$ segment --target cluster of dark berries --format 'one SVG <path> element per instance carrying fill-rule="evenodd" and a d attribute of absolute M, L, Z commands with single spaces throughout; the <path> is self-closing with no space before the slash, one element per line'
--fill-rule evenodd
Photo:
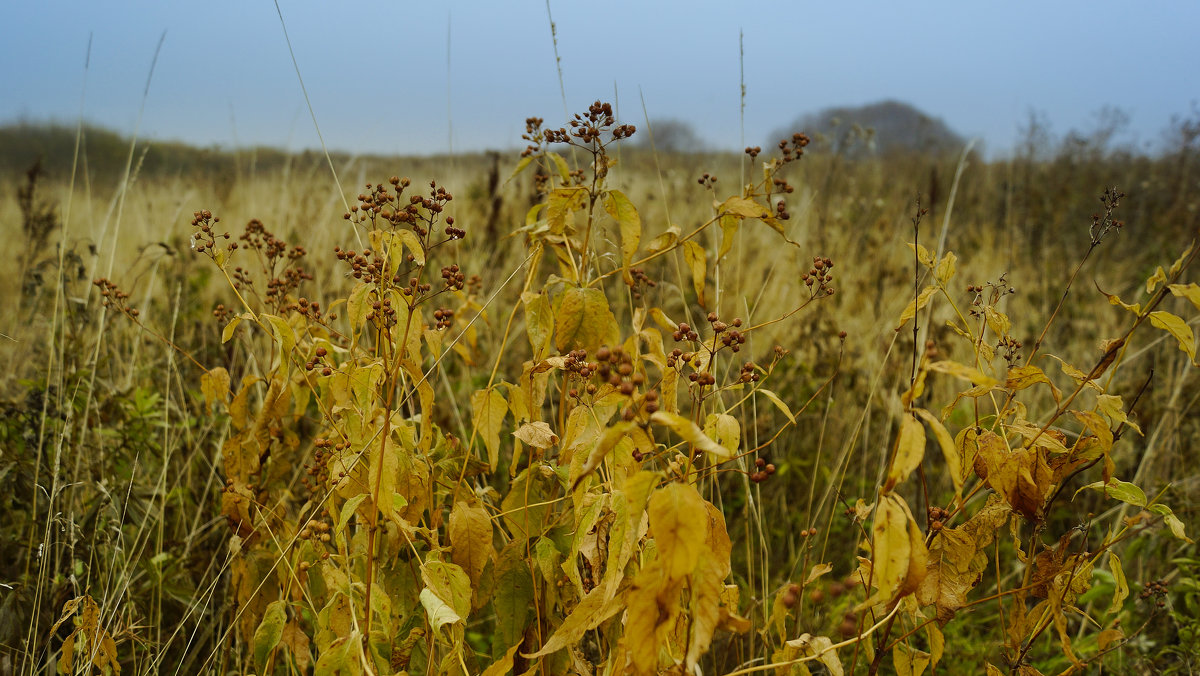
<path fill-rule="evenodd" d="M 250 250 L 258 253 L 263 273 L 267 281 L 264 301 L 281 312 L 288 304 L 288 297 L 299 288 L 302 283 L 314 279 L 299 263 L 308 253 L 302 245 L 292 247 L 269 231 L 259 219 L 253 219 L 247 224 L 243 233 L 238 239 Z M 231 276 L 237 289 L 253 287 L 254 283 L 251 271 L 237 266 Z M 232 242 L 227 249 L 230 253 L 238 248 L 238 242 Z M 203 235 L 206 224 L 201 223 L 199 234 Z M 214 255 L 208 246 L 209 256 Z M 210 212 L 199 212 L 203 216 Z"/>
<path fill-rule="evenodd" d="M 713 188 L 718 181 L 717 177 L 706 172 L 697 180 L 697 183 L 706 188 Z"/>
<path fill-rule="evenodd" d="M 449 328 L 453 325 L 454 319 L 454 310 L 447 308 L 440 308 L 434 311 L 433 315 L 436 321 L 435 328 L 439 330 Z"/>
<path fill-rule="evenodd" d="M 1021 354 L 1019 351 L 1023 346 L 1022 342 L 1006 335 L 1000 338 L 997 344 L 997 348 L 1002 354 L 1010 368 L 1018 364 L 1021 358 Z"/>
<path fill-rule="evenodd" d="M 645 377 L 643 373 L 635 370 L 632 356 L 624 352 L 620 346 L 612 348 L 602 347 L 596 352 L 597 368 L 596 372 L 599 378 L 616 388 L 624 395 L 632 395 L 637 387 L 644 383 Z"/>
<path fill-rule="evenodd" d="M 614 127 L 615 120 L 611 104 L 595 101 L 588 109 L 586 113 L 577 113 L 569 123 L 570 130 L 561 128 L 557 130 L 545 130 L 542 135 L 548 143 L 565 143 L 574 144 L 574 139 L 587 146 L 605 146 L 605 132 L 610 130 L 612 140 L 628 138 L 636 132 L 634 125 L 619 125 Z"/>
<path fill-rule="evenodd" d="M 786 139 L 779 141 L 778 146 L 781 151 L 783 163 L 786 163 L 797 160 L 803 155 L 804 148 L 810 144 L 810 139 L 805 134 L 799 133 L 794 133 L 790 140 Z"/>
<path fill-rule="evenodd" d="M 1152 596 L 1155 600 L 1155 605 L 1159 608 L 1164 608 L 1166 605 L 1166 599 L 1169 589 L 1168 582 L 1164 579 L 1158 579 L 1145 584 L 1142 590 L 1139 594 L 1139 598 L 1143 600 L 1149 600 Z"/>
<path fill-rule="evenodd" d="M 197 229 L 192 236 L 192 247 L 194 251 L 213 257 L 216 244 L 218 239 L 228 240 L 232 237 L 228 231 L 217 235 L 213 227 L 220 222 L 220 217 L 214 217 L 209 210 L 194 211 L 191 226 Z M 227 248 L 231 251 L 237 249 L 237 243 L 233 241 Z"/>
<path fill-rule="evenodd" d="M 750 474 L 750 480 L 757 484 L 765 481 L 776 472 L 776 466 L 772 463 L 768 463 L 764 458 L 757 458 L 755 461 L 756 471 Z"/>
<path fill-rule="evenodd" d="M 738 382 L 745 383 L 750 383 L 757 382 L 760 377 L 757 367 L 753 362 L 747 361 L 741 368 L 739 375 Z"/>
<path fill-rule="evenodd" d="M 306 362 L 305 367 L 307 371 L 312 371 L 320 366 L 320 374 L 324 376 L 331 376 L 334 370 L 332 363 L 326 360 L 328 353 L 327 349 L 323 347 L 318 347 L 314 352 L 314 356 Z M 316 448 L 320 449 L 322 447 L 319 443 Z"/>
<path fill-rule="evenodd" d="M 672 338 L 677 342 L 686 340 L 692 342 L 697 341 L 699 337 L 697 332 L 690 327 L 690 325 L 685 322 L 680 322 L 677 327 L 676 331 L 672 333 Z"/>
<path fill-rule="evenodd" d="M 794 192 L 794 187 L 784 179 L 775 177 L 771 179 L 775 190 L 781 192 L 789 194 Z"/>
<path fill-rule="evenodd" d="M 328 543 L 331 539 L 330 531 L 331 527 L 329 522 L 323 519 L 310 519 L 298 533 L 298 538 Z"/>
<path fill-rule="evenodd" d="M 130 294 L 120 290 L 116 284 L 107 278 L 100 278 L 93 281 L 94 285 L 99 288 L 103 307 L 119 312 L 135 319 L 140 315 L 138 310 L 129 306 L 128 301 Z"/>
<path fill-rule="evenodd" d="M 578 349 L 570 351 L 564 358 L 564 370 L 584 381 L 589 381 L 600 369 L 599 363 L 587 361 L 587 350 Z M 587 395 L 595 394 L 598 388 L 595 383 L 587 382 L 584 388 Z M 577 400 L 581 395 L 579 389 L 572 387 L 567 394 Z M 608 351 L 602 348 L 607 357 Z"/>
<path fill-rule="evenodd" d="M 524 140 L 530 142 L 520 155 L 523 158 L 532 156 L 540 152 L 541 148 L 541 144 L 544 138 L 541 128 L 544 122 L 544 118 L 534 117 L 526 118 L 525 125 L 525 133 L 520 137 Z"/>
<path fill-rule="evenodd" d="M 441 276 L 444 281 L 447 290 L 460 290 L 464 288 L 465 282 L 465 276 L 460 270 L 458 264 L 453 264 L 442 268 L 441 272 Z"/>
<path fill-rule="evenodd" d="M 233 308 L 229 308 L 223 304 L 218 304 L 212 312 L 212 315 L 219 324 L 224 325 L 228 323 L 236 313 Z"/>
<path fill-rule="evenodd" d="M 786 204 L 782 199 L 776 202 L 775 210 L 776 210 L 775 218 L 779 220 L 786 220 L 790 219 L 790 214 L 786 208 Z"/>
<path fill-rule="evenodd" d="M 835 291 L 831 284 L 834 278 L 830 271 L 834 265 L 832 260 L 827 257 L 815 256 L 813 260 L 813 264 L 809 271 L 801 275 L 801 279 L 809 289 L 812 296 L 833 295 Z"/>
<path fill-rule="evenodd" d="M 292 303 L 284 307 L 284 311 L 294 311 L 307 318 L 323 324 L 325 318 L 322 314 L 320 303 L 316 301 L 312 301 L 302 296 Z M 330 319 L 336 319 L 338 314 L 334 313 L 329 316 Z"/>
<path fill-rule="evenodd" d="M 371 309 L 366 313 L 365 317 L 367 321 L 375 321 L 388 328 L 395 326 L 397 324 L 396 311 L 392 304 L 391 299 L 385 296 L 380 300 L 373 301 L 371 304 Z"/>
<path fill-rule="evenodd" d="M 635 301 L 639 301 L 643 298 L 644 290 L 657 287 L 657 283 L 647 275 L 644 269 L 640 268 L 630 268 L 630 274 L 633 279 L 633 283 L 632 296 Z"/>
<path fill-rule="evenodd" d="M 367 192 L 357 194 L 357 204 L 350 207 L 350 213 L 344 214 L 343 218 L 349 220 L 353 217 L 355 220 L 381 218 L 395 225 L 408 222 L 410 214 L 398 208 L 400 196 L 411 183 L 407 177 L 402 178 L 393 176 L 387 181 L 395 192 L 390 192 L 387 186 L 383 183 L 375 184 L 368 183 L 364 186 Z"/>
<path fill-rule="evenodd" d="M 1106 188 L 1101 196 L 1100 201 L 1104 208 L 1104 214 L 1093 214 L 1092 221 L 1089 231 L 1093 245 L 1097 245 L 1113 229 L 1121 229 L 1125 224 L 1121 221 L 1113 219 L 1113 211 L 1119 206 L 1120 202 L 1126 195 L 1113 187 Z"/>
<path fill-rule="evenodd" d="M 313 463 L 304 465 L 305 475 L 301 480 L 303 485 L 312 492 L 317 492 L 319 488 L 327 484 L 329 479 L 328 464 L 335 456 L 349 446 L 349 442 L 337 442 L 324 438 L 316 438 L 314 442 L 314 454 Z"/>
<path fill-rule="evenodd" d="M 940 531 L 943 527 L 944 523 L 950 516 L 950 512 L 942 508 L 934 506 L 927 509 L 929 527 L 931 531 Z"/>
<path fill-rule="evenodd" d="M 749 146 L 744 149 L 744 153 L 752 159 L 754 159 L 762 152 L 762 148 L 759 146 L 755 146 L 751 147 Z"/>
<path fill-rule="evenodd" d="M 967 285 L 967 292 L 974 295 L 969 313 L 973 317 L 983 317 L 985 313 L 985 306 L 994 306 L 1005 296 L 1017 293 L 1016 289 L 1009 286 L 1006 272 L 1000 276 L 997 282 L 988 281 L 983 285 Z"/>

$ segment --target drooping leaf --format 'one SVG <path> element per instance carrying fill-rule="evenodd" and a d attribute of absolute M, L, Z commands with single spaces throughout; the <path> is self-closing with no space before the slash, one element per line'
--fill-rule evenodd
<path fill-rule="evenodd" d="M 689 575 L 695 568 L 703 547 L 708 526 L 707 512 L 703 500 L 692 485 L 673 482 L 653 493 L 650 499 L 648 511 L 650 528 L 654 536 L 660 562 L 667 577 L 671 579 L 678 579 Z"/>
<path fill-rule="evenodd" d="M 686 417 L 677 414 L 664 411 L 658 411 L 651 415 L 651 421 L 657 424 L 666 426 L 698 450 L 708 453 L 721 460 L 729 459 L 732 455 L 730 451 L 707 436 L 696 424 Z"/>
<path fill-rule="evenodd" d="M 201 390 L 210 414 L 214 409 L 215 404 L 220 403 L 224 404 L 229 397 L 230 387 L 230 375 L 224 367 L 216 367 L 203 374 L 201 378 Z"/>
<path fill-rule="evenodd" d="M 982 572 L 988 567 L 987 549 L 994 540 L 997 533 L 1007 520 L 1011 510 L 999 496 L 991 495 L 983 508 L 961 526 L 954 528 L 942 528 L 929 546 L 929 556 L 926 576 L 917 589 L 917 599 L 921 605 L 936 605 L 936 614 L 939 624 L 944 626 L 958 610 L 966 605 L 969 592 L 982 582 Z"/>
<path fill-rule="evenodd" d="M 622 597 L 609 598 L 607 587 L 597 586 L 587 593 L 567 616 L 545 643 L 537 652 L 527 655 L 528 658 L 535 658 L 550 654 L 569 646 L 577 645 L 586 633 L 594 629 L 624 608 L 624 603 Z"/>
<path fill-rule="evenodd" d="M 579 475 L 573 478 L 571 489 L 572 493 L 577 489 L 581 481 L 592 473 L 602 463 L 604 459 L 616 446 L 619 442 L 630 434 L 635 426 L 634 422 L 622 421 L 604 430 L 579 471 Z"/>
<path fill-rule="evenodd" d="M 280 346 L 284 361 L 285 361 L 298 340 L 295 331 L 285 318 L 268 314 L 263 314 L 259 316 L 266 320 L 273 328 Z"/>
<path fill-rule="evenodd" d="M 474 392 L 471 396 L 471 403 L 473 415 L 473 425 L 482 439 L 487 450 L 489 465 L 493 470 L 497 465 L 499 456 L 500 434 L 508 410 L 507 401 L 495 386 L 487 389 Z"/>
<path fill-rule="evenodd" d="M 286 620 L 286 600 L 277 600 L 268 604 L 262 620 L 255 632 L 253 640 L 255 668 L 261 673 L 266 670 L 268 659 L 280 642 Z"/>
<path fill-rule="evenodd" d="M 914 409 L 914 413 L 923 419 L 933 432 L 941 450 L 946 465 L 946 469 L 950 476 L 957 496 L 961 496 L 964 478 L 962 470 L 961 458 L 956 447 L 954 440 L 940 420 L 926 409 Z"/>
<path fill-rule="evenodd" d="M 705 299 L 705 292 L 707 269 L 707 255 L 703 247 L 694 241 L 688 240 L 683 243 L 684 260 L 690 271 L 694 290 L 697 295 L 697 301 L 702 307 L 707 305 Z"/>
<path fill-rule="evenodd" d="M 1191 283 L 1186 285 L 1178 284 L 1169 285 L 1168 289 L 1173 295 L 1186 298 L 1198 310 L 1200 310 L 1200 286 L 1195 283 Z"/>
<path fill-rule="evenodd" d="M 396 236 L 413 257 L 415 265 L 424 266 L 426 262 L 425 256 L 425 252 L 418 237 L 413 231 L 406 229 L 400 229 L 395 232 Z M 402 255 L 404 251 L 392 249 L 391 255 L 398 257 Z"/>
<path fill-rule="evenodd" d="M 908 522 L 911 518 L 906 504 L 900 496 L 890 493 L 881 497 L 877 506 L 871 532 L 872 570 L 872 581 L 877 590 L 857 606 L 856 610 L 864 610 L 878 604 L 890 601 L 900 592 L 908 576 L 912 545 L 908 530 Z"/>
<path fill-rule="evenodd" d="M 623 277 L 627 285 L 633 285 L 633 279 L 630 273 L 630 267 L 639 245 L 642 232 L 642 224 L 640 216 L 632 203 L 625 194 L 617 190 L 611 190 L 604 193 L 602 199 L 606 212 L 618 223 L 621 243 Z"/>
<path fill-rule="evenodd" d="M 451 560 L 466 572 L 473 588 L 478 586 L 480 577 L 486 564 L 494 554 L 492 543 L 492 522 L 483 506 L 471 506 L 459 500 L 454 506 L 449 517 L 448 530 L 451 546 Z"/>
<path fill-rule="evenodd" d="M 620 330 L 604 292 L 595 288 L 572 288 L 565 289 L 555 322 L 555 345 L 560 352 L 565 353 L 574 349 L 583 349 L 591 353 L 606 345 L 615 345 L 619 343 Z"/>
<path fill-rule="evenodd" d="M 921 290 L 915 299 L 909 302 L 899 317 L 898 323 L 894 330 L 899 331 L 907 322 L 915 317 L 917 312 L 927 306 L 931 298 L 937 291 L 937 287 L 930 285 Z"/>
<path fill-rule="evenodd" d="M 1017 366 L 1009 369 L 1004 387 L 1008 389 L 1017 390 L 1023 390 L 1037 383 L 1043 383 L 1048 386 L 1056 403 L 1061 402 L 1061 392 L 1039 367 L 1031 365 Z"/>
<path fill-rule="evenodd" d="M 824 666 L 831 676 L 844 676 L 844 668 L 839 659 L 831 639 L 824 636 L 813 636 L 805 632 L 800 637 L 786 642 L 785 646 L 789 649 L 788 656 L 791 660 L 800 657 L 814 657 Z"/>
<path fill-rule="evenodd" d="M 524 308 L 526 332 L 529 341 L 532 348 L 534 361 L 546 358 L 554 333 L 555 323 L 554 315 L 547 295 L 543 293 L 528 293 L 522 294 L 522 303 Z"/>
<path fill-rule="evenodd" d="M 887 479 L 882 489 L 883 492 L 889 492 L 899 483 L 905 480 L 921 463 L 924 457 L 926 439 L 924 427 L 912 414 L 906 413 L 902 418 L 898 435 L 895 454 L 889 470 Z"/>
<path fill-rule="evenodd" d="M 523 423 L 513 432 L 513 436 L 525 443 L 540 449 L 549 449 L 558 443 L 559 437 L 554 433 L 549 424 L 543 421 Z M 520 392 L 521 390 L 514 388 L 510 392 Z"/>
<path fill-rule="evenodd" d="M 1196 361 L 1195 337 L 1192 328 L 1182 319 L 1176 315 L 1163 311 L 1150 312 L 1149 318 L 1153 326 L 1164 330 L 1171 334 L 1178 342 L 1179 348 L 1188 355 L 1192 362 Z"/>

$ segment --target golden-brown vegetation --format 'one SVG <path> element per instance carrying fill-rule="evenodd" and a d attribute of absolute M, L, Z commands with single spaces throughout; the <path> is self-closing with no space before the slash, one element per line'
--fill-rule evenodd
<path fill-rule="evenodd" d="M 155 157 L 153 148 L 71 169 L 64 150 L 47 160 L 48 177 L 8 166 L 0 216 L 11 262 L 3 274 L 4 354 L 0 535 L 0 670 L 286 673 L 682 673 L 896 673 L 1154 671 L 1192 669 L 1197 639 L 1196 501 L 1195 326 L 1200 306 L 1192 263 L 1197 203 L 1194 138 L 1153 159 L 1074 142 L 1051 154 L 989 163 L 977 156 L 807 154 L 803 135 L 746 155 L 658 155 L 622 144 L 630 133 L 597 103 L 563 134 L 530 119 L 526 153 L 433 159 L 335 157 L 342 196 L 323 158 L 246 153 Z"/>

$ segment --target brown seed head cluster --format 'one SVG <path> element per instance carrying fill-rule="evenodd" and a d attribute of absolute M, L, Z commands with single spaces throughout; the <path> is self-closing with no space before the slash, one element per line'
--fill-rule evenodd
<path fill-rule="evenodd" d="M 543 131 L 543 138 L 548 143 L 563 143 L 597 148 L 602 147 L 613 141 L 630 137 L 637 131 L 633 125 L 615 125 L 615 120 L 611 104 L 595 101 L 588 109 L 586 113 L 577 113 L 569 123 L 569 129 L 563 128 L 556 130 L 547 129 Z"/>
<path fill-rule="evenodd" d="M 757 484 L 767 481 L 776 471 L 776 466 L 765 459 L 760 457 L 755 460 L 756 471 L 750 474 L 750 480 Z M 804 531 L 803 536 L 807 536 L 807 531 Z"/>
<path fill-rule="evenodd" d="M 809 289 L 810 297 L 832 296 L 836 292 L 832 285 L 833 276 L 830 271 L 834 264 L 830 258 L 817 256 L 813 258 L 813 265 L 808 272 L 801 275 L 801 279 Z"/>
<path fill-rule="evenodd" d="M 128 303 L 130 294 L 119 289 L 116 283 L 106 278 L 99 278 L 92 282 L 100 290 L 101 300 L 103 307 L 119 312 L 137 321 L 140 313 L 138 309 L 130 307 Z"/>

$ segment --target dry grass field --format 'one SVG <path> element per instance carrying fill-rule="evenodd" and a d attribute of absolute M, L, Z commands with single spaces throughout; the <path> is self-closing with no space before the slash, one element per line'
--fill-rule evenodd
<path fill-rule="evenodd" d="M 560 121 L 530 122 L 528 151 L 429 158 L 290 155 L 271 150 L 222 152 L 126 140 L 89 129 L 76 156 L 73 129 L 8 128 L 0 176 L 0 290 L 0 506 L 0 673 L 508 674 L 1193 673 L 1200 668 L 1200 561 L 1192 540 L 1200 530 L 1200 434 L 1194 329 L 1200 318 L 1196 249 L 1200 187 L 1195 121 L 1181 121 L 1176 146 L 1149 158 L 1081 138 L 991 162 L 977 154 L 835 153 L 801 135 L 748 154 L 656 153 L 597 105 L 559 134 Z"/>

